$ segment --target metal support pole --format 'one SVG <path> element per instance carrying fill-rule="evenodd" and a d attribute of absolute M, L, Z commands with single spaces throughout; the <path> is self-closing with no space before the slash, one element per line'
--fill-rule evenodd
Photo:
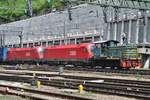
<path fill-rule="evenodd" d="M 46 41 L 46 48 L 48 45 L 48 41 Z"/>
<path fill-rule="evenodd" d="M 3 33 L 3 48 L 5 45 L 5 33 Z"/>
<path fill-rule="evenodd" d="M 27 47 L 29 47 L 29 43 L 27 43 Z"/>
<path fill-rule="evenodd" d="M 77 44 L 77 38 L 75 38 L 75 44 Z"/>
<path fill-rule="evenodd" d="M 131 41 L 131 34 L 132 24 L 132 20 L 129 20 L 129 27 L 128 38 L 128 42 L 130 45 Z"/>
<path fill-rule="evenodd" d="M 2 48 L 2 34 L 0 34 L 0 45 Z"/>
<path fill-rule="evenodd" d="M 67 44 L 66 34 L 66 30 L 65 21 L 64 22 L 64 31 L 63 29 L 64 33 L 63 31 L 64 37 L 64 44 Z"/>
<path fill-rule="evenodd" d="M 71 41 L 69 37 L 68 41 L 69 43 L 67 44 L 71 44 Z"/>
<path fill-rule="evenodd" d="M 94 36 L 92 34 L 92 42 L 94 42 Z"/>
<path fill-rule="evenodd" d="M 81 37 L 83 38 L 83 41 L 87 40 L 85 38 L 86 36 Z"/>
<path fill-rule="evenodd" d="M 54 45 L 55 40 L 52 40 L 52 45 Z"/>
<path fill-rule="evenodd" d="M 112 24 L 108 23 L 107 22 L 108 28 L 107 39 L 108 41 L 110 38 L 110 25 Z"/>
<path fill-rule="evenodd" d="M 36 44 L 37 43 L 33 41 L 33 48 Z"/>
<path fill-rule="evenodd" d="M 20 42 L 20 48 L 24 47 L 23 46 L 23 36 L 22 31 L 20 35 L 19 34 Z"/>
<path fill-rule="evenodd" d="M 62 40 L 60 40 L 60 45 L 62 45 Z"/>
<path fill-rule="evenodd" d="M 122 35 L 124 32 L 124 19 L 122 22 L 121 28 L 121 32 L 120 36 L 121 38 L 120 37 L 120 42 L 123 43 L 122 36 Z"/>
<path fill-rule="evenodd" d="M 117 34 L 117 22 L 113 23 L 115 24 L 114 31 L 114 40 L 116 40 Z"/>
<path fill-rule="evenodd" d="M 143 43 L 146 43 L 147 41 L 147 36 L 146 38 L 147 34 L 147 32 L 148 28 L 147 30 L 148 26 L 148 18 L 146 14 L 144 18 L 146 18 L 142 20 L 145 20 L 144 30 Z"/>
<path fill-rule="evenodd" d="M 138 38 L 139 32 L 139 19 L 137 19 L 137 23 L 136 27 L 137 25 L 136 30 L 136 34 L 135 39 L 135 43 L 138 44 L 138 42 L 139 36 Z"/>

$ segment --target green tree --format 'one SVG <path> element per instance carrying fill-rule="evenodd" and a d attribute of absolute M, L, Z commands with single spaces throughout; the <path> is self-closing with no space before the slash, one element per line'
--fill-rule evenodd
<path fill-rule="evenodd" d="M 27 0 L 0 0 L 0 20 L 7 21 L 13 21 L 18 20 L 23 17 L 23 18 L 26 17 L 27 17 Z M 66 7 L 66 1 L 68 0 L 32 0 L 33 12 L 33 14 L 40 14 L 42 10 L 46 11 L 46 9 L 50 9 L 50 10 L 54 9 L 59 10 L 64 8 L 65 5 Z"/>

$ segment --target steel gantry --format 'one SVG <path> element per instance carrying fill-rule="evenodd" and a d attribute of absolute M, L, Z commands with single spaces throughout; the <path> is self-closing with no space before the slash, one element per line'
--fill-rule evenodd
<path fill-rule="evenodd" d="M 106 8 L 110 7 L 114 8 L 115 18 L 116 20 L 117 18 L 117 16 L 120 9 L 122 8 L 126 9 L 124 8 L 129 9 L 136 9 L 142 11 L 150 10 L 150 0 L 69 0 L 73 3 L 75 3 L 75 2 L 79 4 L 87 3 L 93 5 L 98 5 L 103 8 L 102 11 L 103 9 L 103 13 L 104 17 L 107 17 L 107 11 L 108 9 Z M 107 22 L 107 20 L 106 20 L 107 18 L 104 18 L 104 21 Z"/>
<path fill-rule="evenodd" d="M 137 9 L 144 10 L 150 10 L 150 0 L 88 0 L 88 3 L 97 5 L 101 5 L 103 7 L 107 7 L 122 8 Z"/>
<path fill-rule="evenodd" d="M 138 44 L 140 40 L 139 35 L 143 34 L 143 43 L 147 43 L 147 37 L 149 33 L 148 32 L 148 20 L 147 11 L 149 11 L 150 9 L 150 0 L 72 0 L 74 3 L 74 1 L 78 1 L 80 3 L 87 3 L 91 5 L 96 5 L 101 7 L 102 8 L 104 21 L 106 23 L 106 27 L 105 27 L 107 31 L 106 33 L 107 35 L 107 39 L 110 39 L 110 37 L 113 37 L 116 41 L 118 32 L 118 26 L 120 22 L 121 24 L 121 33 L 128 32 L 128 43 L 132 42 L 131 41 L 132 25 L 133 20 L 126 16 L 128 15 L 124 13 L 126 12 L 121 12 L 125 14 L 125 18 L 121 20 L 120 21 L 118 17 L 120 17 L 119 14 L 119 13 L 124 10 L 121 9 L 129 9 L 134 10 L 139 13 L 135 13 L 135 20 L 137 21 L 136 26 L 135 39 L 135 43 L 137 43 Z M 128 22 L 129 20 L 129 24 L 128 31 L 126 31 L 125 30 L 125 23 Z M 107 10 L 112 9 L 113 15 L 114 16 L 109 16 L 109 12 L 111 12 Z M 140 28 L 142 26 L 144 26 L 144 30 L 143 32 L 139 32 L 141 31 Z M 111 30 L 110 29 L 110 28 L 113 24 L 114 26 L 112 27 L 114 27 L 113 31 Z M 110 34 L 113 34 L 113 36 L 110 36 Z M 110 20 L 108 22 L 108 19 L 112 19 Z M 121 41 L 121 35 L 120 36 L 119 35 Z M 142 19 L 142 24 L 141 22 Z"/>

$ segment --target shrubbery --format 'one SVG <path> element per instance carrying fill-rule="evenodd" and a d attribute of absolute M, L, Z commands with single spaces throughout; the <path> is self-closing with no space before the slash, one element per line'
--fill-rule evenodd
<path fill-rule="evenodd" d="M 9 22 L 21 19 L 28 18 L 27 2 L 27 0 L 1 0 L 0 3 L 0 20 L 4 22 Z M 64 4 L 63 0 L 32 0 L 33 12 L 33 14 L 34 16 L 39 15 L 45 13 L 47 12 L 45 11 L 49 11 L 49 12 L 53 9 L 55 8 L 56 10 L 63 9 L 64 5 Z"/>

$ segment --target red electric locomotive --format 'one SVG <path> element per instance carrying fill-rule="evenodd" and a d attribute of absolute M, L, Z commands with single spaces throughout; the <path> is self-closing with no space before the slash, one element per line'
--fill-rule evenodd
<path fill-rule="evenodd" d="M 43 54 L 41 54 L 42 48 L 40 47 L 36 47 L 38 48 L 9 48 L 7 55 L 7 61 L 15 62 L 19 62 L 17 63 L 22 62 L 36 62 L 41 59 L 43 58 Z"/>
<path fill-rule="evenodd" d="M 92 59 L 94 56 L 92 49 L 94 45 L 90 43 L 82 43 L 84 44 L 80 44 L 74 45 L 76 44 L 68 45 L 54 46 L 46 47 L 44 50 L 43 56 L 43 60 L 46 61 L 50 63 L 50 62 L 65 63 L 65 64 L 72 63 L 76 64 L 79 63 L 77 64 L 81 63 L 79 64 L 84 63 L 88 63 L 90 59 Z"/>

